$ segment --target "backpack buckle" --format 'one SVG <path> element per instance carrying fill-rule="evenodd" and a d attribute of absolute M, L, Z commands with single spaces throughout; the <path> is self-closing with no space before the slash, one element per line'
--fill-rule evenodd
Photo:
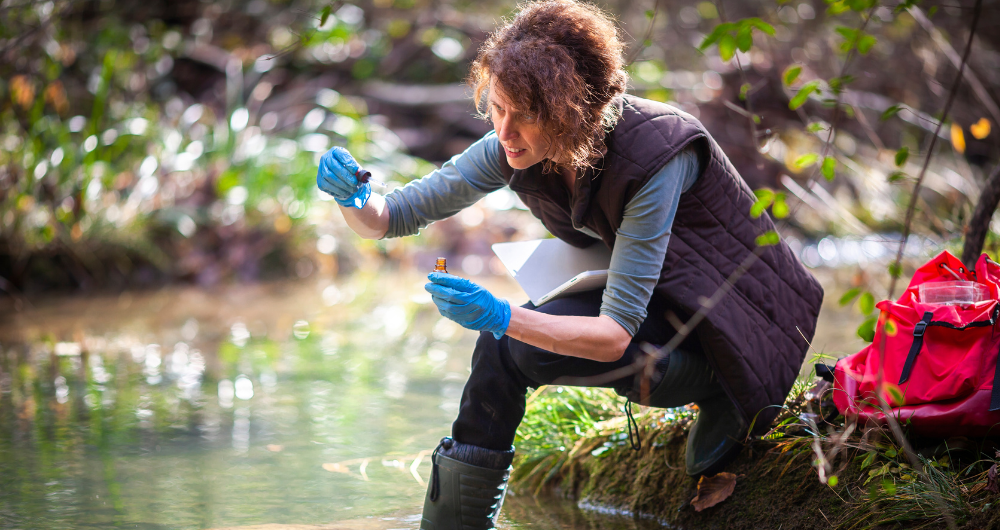
<path fill-rule="evenodd" d="M 913 336 L 916 337 L 921 337 L 924 335 L 927 325 L 926 321 L 920 320 L 922 321 L 917 322 L 914 329 Z"/>

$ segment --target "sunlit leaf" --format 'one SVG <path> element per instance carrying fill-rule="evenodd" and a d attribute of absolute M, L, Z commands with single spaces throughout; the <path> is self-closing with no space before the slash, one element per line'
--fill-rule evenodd
<path fill-rule="evenodd" d="M 775 35 L 775 29 L 772 25 L 757 17 L 752 17 L 744 20 L 746 23 L 763 32 L 771 36 Z"/>
<path fill-rule="evenodd" d="M 858 336 L 867 342 L 873 342 L 875 331 L 875 325 L 878 318 L 873 316 L 868 318 L 857 328 L 856 332 Z"/>
<path fill-rule="evenodd" d="M 827 484 L 832 487 L 834 487 L 838 485 L 839 481 L 838 477 L 835 475 L 831 475 L 827 480 Z"/>
<path fill-rule="evenodd" d="M 784 84 L 790 86 L 798 77 L 802 70 L 802 66 L 798 65 L 790 65 L 784 72 L 782 77 Z"/>
<path fill-rule="evenodd" d="M 782 219 L 788 217 L 790 212 L 786 200 L 785 202 L 784 194 L 780 194 L 780 195 L 775 201 L 772 207 L 772 212 L 775 218 Z"/>
<path fill-rule="evenodd" d="M 985 118 L 980 118 L 980 120 L 970 126 L 970 132 L 972 133 L 973 137 L 979 140 L 985 139 L 991 133 L 991 122 Z"/>
<path fill-rule="evenodd" d="M 888 404 L 893 407 L 902 406 L 905 402 L 905 396 L 901 388 L 897 385 L 887 381 L 883 383 L 883 390 L 887 395 Z M 889 456 L 894 458 L 895 454 Z M 889 451 L 887 451 L 886 455 L 889 455 Z M 896 451 L 889 449 L 894 453 Z"/>
<path fill-rule="evenodd" d="M 893 105 L 888 108 L 884 111 L 880 117 L 880 121 L 885 121 L 898 114 L 901 109 L 902 111 L 902 106 L 897 104 L 898 105 Z"/>
<path fill-rule="evenodd" d="M 863 35 L 859 40 L 857 46 L 859 52 L 863 55 L 867 54 L 876 43 L 877 41 L 876 37 L 869 35 Z"/>
<path fill-rule="evenodd" d="M 836 159 L 830 156 L 826 156 L 823 161 L 821 171 L 823 175 L 828 181 L 832 181 L 835 177 Z"/>
<path fill-rule="evenodd" d="M 751 86 L 749 83 L 745 83 L 740 86 L 739 99 L 746 101 L 750 88 L 751 90 Z"/>
<path fill-rule="evenodd" d="M 320 22 L 319 26 L 324 27 L 331 13 L 331 6 L 327 4 L 323 9 L 321 13 Z"/>
<path fill-rule="evenodd" d="M 902 148 L 898 150 L 895 156 L 895 166 L 899 167 L 905 164 L 908 158 L 909 154 L 909 150 L 907 146 L 903 146 Z"/>
<path fill-rule="evenodd" d="M 818 92 L 820 84 L 819 81 L 811 81 L 801 87 L 793 98 L 789 101 L 789 107 L 791 110 L 795 110 L 802 106 L 813 92 Z"/>
<path fill-rule="evenodd" d="M 813 165 L 819 160 L 819 155 L 815 153 L 807 153 L 796 158 L 793 164 L 794 168 L 799 169 L 803 169 Z"/>
<path fill-rule="evenodd" d="M 867 292 L 862 293 L 859 302 L 859 308 L 863 314 L 869 315 L 874 311 L 875 307 L 875 302 L 874 297 L 871 292 Z"/>
<path fill-rule="evenodd" d="M 961 154 L 965 152 L 966 144 L 962 127 L 956 123 L 951 123 L 951 132 L 950 136 L 952 145 L 955 150 L 956 151 Z"/>
<path fill-rule="evenodd" d="M 898 326 L 895 319 L 890 316 L 886 320 L 883 328 L 887 336 L 891 337 L 897 335 L 898 331 Z"/>
<path fill-rule="evenodd" d="M 845 306 L 849 304 L 862 293 L 860 288 L 852 288 L 846 292 L 839 300 L 839 306 Z"/>
<path fill-rule="evenodd" d="M 736 25 L 732 23 L 723 23 L 716 26 L 710 34 L 705 37 L 699 47 L 700 50 L 704 50 L 719 41 L 723 35 L 727 35 L 732 31 L 736 29 Z"/>
<path fill-rule="evenodd" d="M 737 43 L 733 36 L 727 33 L 719 38 L 718 44 L 720 56 L 724 61 L 729 61 L 735 54 Z"/>
<path fill-rule="evenodd" d="M 711 477 L 703 476 L 699 479 L 697 496 L 690 502 L 696 512 L 700 512 L 705 509 L 716 505 L 730 497 L 734 491 L 737 477 L 734 473 L 723 472 Z"/>
<path fill-rule="evenodd" d="M 780 243 L 780 237 L 776 232 L 772 230 L 765 233 L 757 237 L 755 242 L 759 246 L 771 246 L 776 245 Z"/>
<path fill-rule="evenodd" d="M 811 133 L 815 133 L 828 129 L 822 122 L 813 122 L 807 126 L 806 130 Z"/>
<path fill-rule="evenodd" d="M 864 469 L 869 466 L 873 463 L 876 455 L 876 451 L 870 451 L 867 455 L 863 460 L 860 466 L 860 469 Z"/>
<path fill-rule="evenodd" d="M 751 31 L 752 31 L 752 27 L 748 26 L 744 26 L 737 32 L 736 41 L 738 49 L 744 53 L 749 51 L 752 46 L 753 42 Z"/>

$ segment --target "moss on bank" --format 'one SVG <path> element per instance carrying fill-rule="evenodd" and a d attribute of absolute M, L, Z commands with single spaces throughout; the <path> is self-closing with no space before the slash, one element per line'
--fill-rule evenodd
<path fill-rule="evenodd" d="M 776 424 L 782 424 L 766 439 L 754 440 L 726 470 L 737 475 L 736 491 L 723 502 L 698 513 L 690 503 L 697 493 L 697 482 L 684 472 L 685 441 L 694 415 L 693 411 L 647 409 L 640 419 L 642 450 L 633 450 L 628 443 L 625 418 L 613 410 L 614 394 L 565 390 L 542 395 L 529 404 L 528 428 L 519 441 L 528 450 L 516 461 L 512 489 L 518 494 L 553 495 L 577 500 L 583 506 L 611 508 L 665 523 L 671 527 L 704 529 L 811 528 L 946 528 L 949 515 L 958 529 L 1000 528 L 1000 496 L 988 491 L 987 469 L 994 463 L 995 441 L 984 440 L 959 440 L 915 442 L 925 473 L 914 472 L 901 448 L 877 429 L 851 435 L 837 441 L 837 432 L 843 430 L 842 417 L 818 430 L 825 434 L 814 437 L 807 421 L 801 421 L 801 398 L 791 401 Z M 816 442 L 830 460 L 829 473 L 837 478 L 821 483 L 816 469 Z M 583 428 L 570 419 L 585 413 L 592 421 Z M 594 420 L 594 412 L 604 411 L 607 418 Z M 547 449 L 538 449 L 541 440 L 548 444 Z M 560 438 L 573 441 L 558 445 Z M 566 410 L 559 402 L 569 402 Z"/>

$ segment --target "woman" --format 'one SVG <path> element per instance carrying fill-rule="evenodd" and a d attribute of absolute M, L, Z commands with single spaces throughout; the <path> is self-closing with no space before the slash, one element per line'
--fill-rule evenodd
<path fill-rule="evenodd" d="M 411 235 L 430 222 L 454 214 L 494 190 L 508 185 L 555 236 L 579 247 L 602 243 L 613 250 L 606 288 L 534 306 L 512 307 L 469 280 L 432 272 L 427 288 L 442 315 L 481 332 L 451 438 L 445 438 L 436 450 L 421 529 L 491 528 L 499 510 L 513 453 L 512 440 L 524 414 L 526 389 L 556 382 L 605 386 L 647 406 L 671 407 L 695 402 L 701 412 L 688 437 L 686 465 L 690 475 L 716 473 L 737 454 L 745 437 L 766 430 L 795 380 L 814 330 L 823 291 L 784 243 L 759 249 L 755 238 L 775 227 L 767 215 L 750 216 L 754 195 L 698 120 L 668 105 L 625 95 L 627 76 L 623 69 L 623 46 L 615 24 L 596 7 L 570 0 L 549 0 L 523 5 L 514 19 L 491 35 L 473 64 L 470 79 L 481 112 L 495 130 L 431 174 L 382 197 L 354 178 L 359 166 L 345 149 L 335 147 L 321 159 L 317 185 L 336 199 L 350 227 L 365 238 Z M 676 333 L 667 318 L 689 319 L 755 251 L 759 256 L 680 346 L 646 370 L 630 369 L 650 362 L 639 344 L 665 345 Z"/>

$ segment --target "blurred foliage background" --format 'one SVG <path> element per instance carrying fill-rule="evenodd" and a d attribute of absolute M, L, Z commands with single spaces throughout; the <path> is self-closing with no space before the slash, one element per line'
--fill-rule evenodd
<path fill-rule="evenodd" d="M 316 161 L 331 145 L 344 145 L 390 189 L 425 174 L 481 137 L 491 126 L 477 118 L 463 79 L 480 43 L 515 6 L 511 2 L 447 0 L 236 0 L 213 2 L 194 0 L 3 0 L 0 4 L 0 288 L 14 296 L 46 290 L 120 289 L 183 281 L 204 285 L 287 276 L 331 275 L 387 262 L 405 267 L 439 254 L 459 259 L 465 274 L 504 273 L 488 251 L 490 242 L 544 234 L 510 192 L 498 192 L 450 221 L 437 223 L 416 238 L 368 243 L 351 234 L 335 207 L 315 189 Z M 904 209 L 968 36 L 972 2 L 773 1 L 709 2 L 615 1 L 599 3 L 619 19 L 629 45 L 631 93 L 675 104 L 703 120 L 772 214 L 786 221 L 783 233 L 809 266 L 862 265 L 888 259 L 892 234 L 900 233 Z M 958 242 L 983 182 L 997 160 L 998 87 L 1000 83 L 1000 11 L 987 0 L 962 83 L 922 189 L 914 229 L 935 247 Z"/>

